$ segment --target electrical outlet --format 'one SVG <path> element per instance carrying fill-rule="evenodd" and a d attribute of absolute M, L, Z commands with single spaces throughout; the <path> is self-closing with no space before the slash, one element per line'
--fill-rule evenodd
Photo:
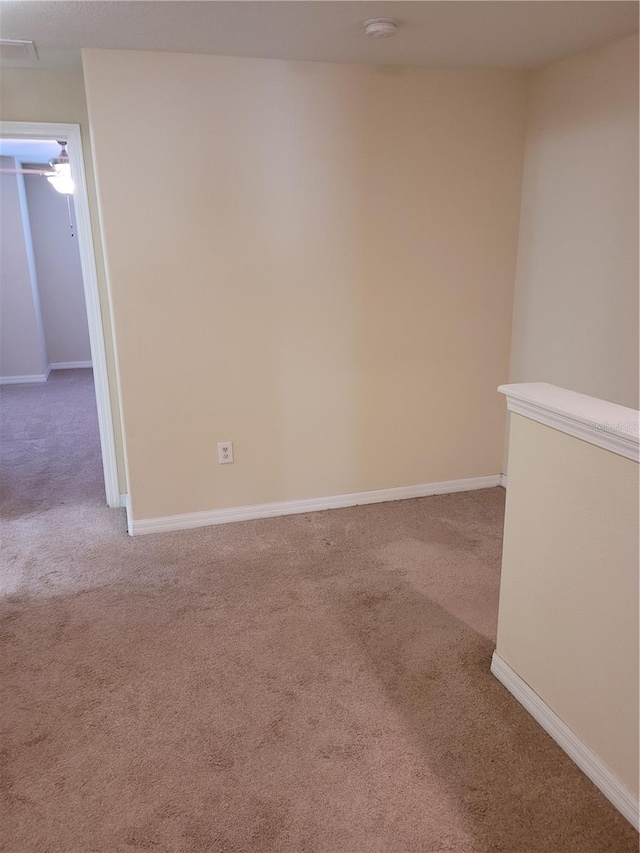
<path fill-rule="evenodd" d="M 229 440 L 224 442 L 218 442 L 218 460 L 219 464 L 224 464 L 233 463 L 234 459 L 233 454 L 233 443 Z"/>

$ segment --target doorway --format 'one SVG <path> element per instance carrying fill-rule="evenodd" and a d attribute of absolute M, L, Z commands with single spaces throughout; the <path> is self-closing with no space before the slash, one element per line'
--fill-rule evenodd
<path fill-rule="evenodd" d="M 117 507 L 122 505 L 118 480 L 114 434 L 101 308 L 100 304 L 80 127 L 75 124 L 4 122 L 0 125 L 0 143 L 5 151 L 13 151 L 8 140 L 20 140 L 26 152 L 35 152 L 53 143 L 60 152 L 58 141 L 65 141 L 73 187 L 72 199 L 64 203 L 64 221 L 56 220 L 56 229 L 66 229 L 66 236 L 73 240 L 81 280 L 77 286 L 82 291 L 74 296 L 78 309 L 78 295 L 83 303 L 85 324 L 76 321 L 74 333 L 69 331 L 73 324 L 67 323 L 69 334 L 76 335 L 75 348 L 76 358 L 63 358 L 64 346 L 59 342 L 47 345 L 43 320 L 43 297 L 38 286 L 36 263 L 33 253 L 26 252 L 34 319 L 39 345 L 34 343 L 31 356 L 37 366 L 24 376 L 13 368 L 15 382 L 8 376 L 3 376 L 3 386 L 25 389 L 25 400 L 30 385 L 35 392 L 38 382 L 46 383 L 48 397 L 55 400 L 57 395 L 68 395 L 67 404 L 72 399 L 78 403 L 94 390 L 97 426 L 94 443 L 101 457 L 101 477 L 108 506 Z M 25 234 L 30 228 L 26 181 L 31 182 L 32 195 L 42 195 L 43 185 L 36 186 L 34 181 L 47 183 L 47 176 L 34 177 L 16 174 L 16 194 L 24 213 L 22 225 Z M 42 156 L 34 160 L 22 154 L 13 160 L 17 173 L 20 165 L 28 161 L 42 163 Z M 55 300 L 47 294 L 49 317 L 56 312 Z M 38 393 L 30 393 L 36 407 L 45 404 L 37 402 Z M 21 383 L 25 377 L 31 381 Z M 30 411 L 28 401 L 25 411 Z M 68 297 L 73 289 L 70 284 Z"/>

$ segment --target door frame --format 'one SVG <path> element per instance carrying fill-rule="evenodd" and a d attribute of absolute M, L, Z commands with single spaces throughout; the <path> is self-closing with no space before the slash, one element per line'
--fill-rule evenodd
<path fill-rule="evenodd" d="M 1 121 L 0 126 L 0 138 L 66 140 L 72 176 L 75 185 L 74 202 L 78 243 L 81 265 L 88 326 L 103 468 L 106 500 L 109 507 L 121 507 L 122 503 L 119 487 L 113 416 L 110 395 L 104 331 L 93 240 L 80 125 L 67 123 Z"/>

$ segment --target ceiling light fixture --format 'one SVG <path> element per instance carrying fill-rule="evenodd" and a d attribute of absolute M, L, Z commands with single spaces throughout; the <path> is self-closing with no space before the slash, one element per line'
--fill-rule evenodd
<path fill-rule="evenodd" d="M 364 21 L 363 26 L 366 34 L 371 37 L 376 39 L 383 38 L 387 38 L 396 34 L 398 24 L 396 20 L 389 18 L 375 18 Z"/>
<path fill-rule="evenodd" d="M 58 144 L 62 147 L 59 156 L 50 160 L 50 165 L 56 173 L 46 178 L 58 192 L 66 195 L 70 195 L 74 193 L 74 184 L 72 179 L 68 154 L 66 150 L 66 141 L 62 141 L 58 140 Z"/>

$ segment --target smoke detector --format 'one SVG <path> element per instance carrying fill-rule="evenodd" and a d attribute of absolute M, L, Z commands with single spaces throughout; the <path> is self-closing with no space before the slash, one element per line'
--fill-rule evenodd
<path fill-rule="evenodd" d="M 365 21 L 363 25 L 366 34 L 373 38 L 387 38 L 395 35 L 397 28 L 397 21 L 389 18 L 373 18 Z"/>

